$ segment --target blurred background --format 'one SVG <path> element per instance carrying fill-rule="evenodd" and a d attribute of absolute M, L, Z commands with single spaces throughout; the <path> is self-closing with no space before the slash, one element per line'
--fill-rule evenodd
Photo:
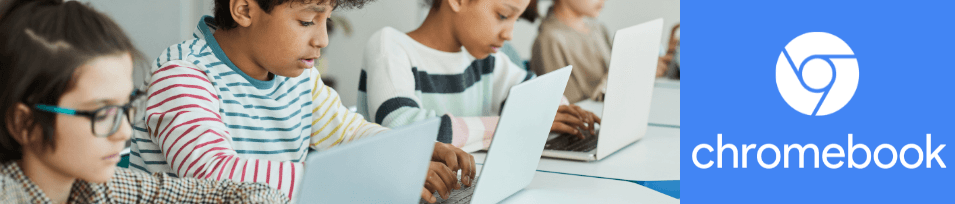
<path fill-rule="evenodd" d="M 379 0 L 359 9 L 335 11 L 336 20 L 339 24 L 330 35 L 330 45 L 322 51 L 322 65 L 317 65 L 322 72 L 324 78 L 334 82 L 333 86 L 341 96 L 342 103 L 348 107 L 356 104 L 358 80 L 361 67 L 363 50 L 367 40 L 375 32 L 386 26 L 407 32 L 417 27 L 424 19 L 428 11 L 422 0 Z M 167 47 L 190 38 L 199 18 L 205 15 L 212 15 L 213 0 L 78 0 L 90 3 L 94 8 L 108 15 L 124 28 L 135 44 L 146 56 L 151 62 Z M 600 15 L 597 19 L 606 26 L 611 33 L 619 29 L 658 18 L 664 18 L 664 25 L 661 45 L 666 45 L 670 37 L 670 28 L 680 22 L 680 0 L 607 0 Z M 513 39 L 510 43 L 522 59 L 529 60 L 532 46 L 540 23 L 540 19 L 532 23 L 525 20 L 518 20 L 513 31 Z M 538 0 L 539 13 L 544 16 L 553 3 L 551 0 Z M 143 79 L 139 77 L 135 79 L 135 84 L 142 84 Z M 143 76 L 140 71 L 133 76 Z"/>

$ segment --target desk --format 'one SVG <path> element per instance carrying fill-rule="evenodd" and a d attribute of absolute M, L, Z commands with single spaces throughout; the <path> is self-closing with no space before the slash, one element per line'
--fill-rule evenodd
<path fill-rule="evenodd" d="M 536 172 L 533 180 L 527 187 L 504 200 L 500 203 L 679 203 L 679 200 L 635 183 L 616 180 L 594 178 L 543 172 Z M 479 170 L 476 174 L 480 175 L 480 169 L 481 165 L 477 165 Z"/>
<path fill-rule="evenodd" d="M 618 180 L 645 181 L 657 181 L 680 180 L 680 154 L 679 150 L 680 134 L 680 98 L 679 81 L 657 81 L 651 101 L 651 109 L 648 128 L 645 137 L 607 157 L 600 161 L 588 162 L 546 158 L 542 158 L 538 166 L 538 174 L 552 172 L 581 175 L 582 178 L 604 178 L 610 181 L 625 182 Z M 602 116 L 602 104 L 594 101 L 581 101 L 578 105 L 597 114 Z M 486 153 L 473 153 L 476 161 L 483 163 Z M 672 183 L 663 182 L 658 184 L 665 184 L 672 188 Z M 678 189 L 675 197 L 679 197 Z"/>
<path fill-rule="evenodd" d="M 589 162 L 566 160 L 560 159 L 542 158 L 537 169 L 547 171 L 626 180 L 645 181 L 680 180 L 680 165 L 679 161 L 680 155 L 679 149 L 680 135 L 680 129 L 672 128 L 649 126 L 646 136 L 640 140 L 599 161 Z M 486 153 L 482 152 L 472 153 L 477 163 L 483 163 Z"/>
<path fill-rule="evenodd" d="M 657 78 L 656 77 L 654 86 L 657 87 L 667 88 L 676 89 L 680 89 L 680 81 L 679 79 L 661 78 Z"/>
<path fill-rule="evenodd" d="M 650 114 L 648 120 L 651 126 L 655 126 L 679 128 L 680 124 L 680 90 L 676 89 L 660 87 L 655 87 L 652 93 Z M 603 110 L 603 103 L 588 99 L 575 103 L 577 105 L 586 110 L 590 111 L 599 116 L 602 116 Z"/>
<path fill-rule="evenodd" d="M 651 101 L 651 107 L 649 121 L 652 125 L 656 124 L 671 125 L 675 125 L 678 129 L 680 125 L 680 89 L 662 88 L 658 87 L 653 89 L 653 95 Z"/>

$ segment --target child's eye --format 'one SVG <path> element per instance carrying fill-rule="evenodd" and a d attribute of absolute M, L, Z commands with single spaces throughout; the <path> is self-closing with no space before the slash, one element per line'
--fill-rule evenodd
<path fill-rule="evenodd" d="M 507 16 L 501 15 L 499 14 L 500 21 L 501 20 L 506 20 L 507 18 Z"/>
<path fill-rule="evenodd" d="M 313 25 L 316 23 L 310 21 L 308 22 L 304 21 L 300 21 L 300 24 L 303 26 L 307 26 L 305 27 Z"/>

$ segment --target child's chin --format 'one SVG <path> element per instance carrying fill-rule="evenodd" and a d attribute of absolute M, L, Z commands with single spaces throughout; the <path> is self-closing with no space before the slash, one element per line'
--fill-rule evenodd
<path fill-rule="evenodd" d="M 96 183 L 101 184 L 105 183 L 111 179 L 115 173 L 116 169 L 115 165 L 114 167 L 109 167 L 105 169 L 101 170 L 88 178 L 83 178 L 82 180 L 92 183 Z"/>
<path fill-rule="evenodd" d="M 282 71 L 282 73 L 272 73 L 274 74 L 285 77 L 297 77 L 301 75 L 307 68 L 304 68 L 296 67 L 292 69 L 287 69 Z"/>
<path fill-rule="evenodd" d="M 493 53 L 485 53 L 481 52 L 483 53 L 469 53 L 474 57 L 476 58 L 474 59 L 484 59 L 490 56 Z"/>

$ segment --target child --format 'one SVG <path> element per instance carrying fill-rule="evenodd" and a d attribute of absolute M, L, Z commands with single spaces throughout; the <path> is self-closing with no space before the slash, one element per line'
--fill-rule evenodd
<path fill-rule="evenodd" d="M 530 69 L 538 74 L 544 74 L 572 64 L 574 68 L 564 94 L 572 103 L 601 96 L 603 92 L 602 81 L 606 80 L 609 70 L 611 43 L 611 39 L 606 27 L 595 20 L 602 8 L 604 0 L 555 0 L 553 5 L 540 25 L 539 33 L 533 45 Z"/>
<path fill-rule="evenodd" d="M 504 42 L 510 39 L 513 25 L 528 4 L 529 0 L 436 0 L 431 3 L 431 10 L 420 27 L 406 34 L 388 26 L 372 35 L 365 49 L 364 66 L 360 76 L 358 106 L 359 112 L 385 126 L 398 127 L 435 116 L 443 116 L 439 140 L 470 151 L 487 148 L 498 121 L 498 115 L 511 87 L 532 78 L 533 74 L 520 68 L 506 57 L 497 52 Z M 583 136 L 578 129 L 591 130 L 594 122 L 600 122 L 596 116 L 573 105 L 561 105 L 551 131 Z"/>
<path fill-rule="evenodd" d="M 287 203 L 287 199 L 278 191 L 262 184 L 174 178 L 164 175 L 152 175 L 117 167 L 122 149 L 132 133 L 128 122 L 131 112 L 133 59 L 137 59 L 139 54 L 119 27 L 104 15 L 74 1 L 47 0 L 5 2 L 10 4 L 0 11 L 0 87 L 0 124 L 4 125 L 0 134 L 0 203 L 211 203 L 215 202 L 260 203 Z"/>
<path fill-rule="evenodd" d="M 360 7 L 369 0 L 322 0 L 316 1 L 286 0 L 215 0 L 215 18 L 207 16 L 200 20 L 191 39 L 167 48 L 152 65 L 147 96 L 145 124 L 134 137 L 130 167 L 149 172 L 165 172 L 177 176 L 266 183 L 281 190 L 293 199 L 297 193 L 310 189 L 296 189 L 304 172 L 303 163 L 309 147 L 321 150 L 379 133 L 388 129 L 367 121 L 360 115 L 349 111 L 341 102 L 337 93 L 322 83 L 319 73 L 313 68 L 315 60 L 320 56 L 320 49 L 328 45 L 326 22 L 334 8 Z M 470 155 L 452 146 L 436 143 L 430 174 L 453 178 L 452 170 L 464 169 L 464 174 L 473 176 L 474 165 Z M 426 185 L 433 191 L 437 186 L 453 188 L 449 183 L 441 185 Z M 430 194 L 422 194 L 426 200 L 434 200 Z M 428 183 L 437 183 L 443 180 L 429 180 Z"/>

